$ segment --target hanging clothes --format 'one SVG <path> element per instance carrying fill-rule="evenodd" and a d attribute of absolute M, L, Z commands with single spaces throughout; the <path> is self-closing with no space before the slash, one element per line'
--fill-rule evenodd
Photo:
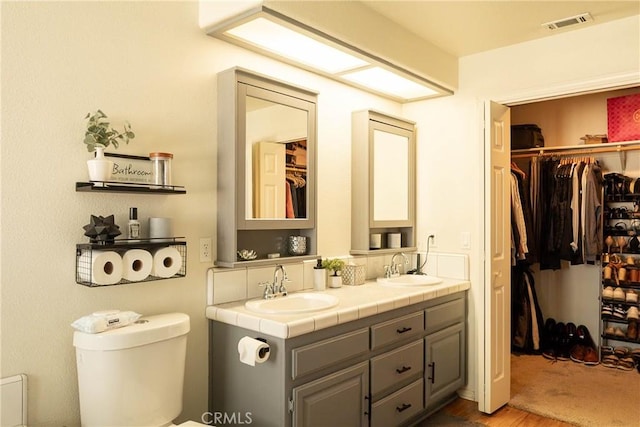
<path fill-rule="evenodd" d="M 568 261 L 573 265 L 595 262 L 602 250 L 601 234 L 602 196 L 603 177 L 600 166 L 592 158 L 570 159 L 544 158 L 531 161 L 532 185 L 529 191 L 531 200 L 535 200 L 535 209 L 533 213 L 533 236 L 529 240 L 538 242 L 540 269 L 560 269 L 562 260 Z"/>
<path fill-rule="evenodd" d="M 529 353 L 539 353 L 541 350 L 541 332 L 544 326 L 544 320 L 541 309 L 538 302 L 533 274 L 528 267 L 519 266 L 512 269 L 511 280 L 511 335 L 512 349 L 522 352 Z"/>

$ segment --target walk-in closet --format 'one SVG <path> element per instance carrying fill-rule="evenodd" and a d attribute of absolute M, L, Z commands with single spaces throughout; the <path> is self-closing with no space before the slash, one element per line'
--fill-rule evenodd
<path fill-rule="evenodd" d="M 638 247 L 640 231 L 640 141 L 607 142 L 607 99 L 640 93 L 640 86 L 578 95 L 511 106 L 511 125 L 534 124 L 541 128 L 545 146 L 512 150 L 512 260 L 512 377 L 518 380 L 551 367 L 573 373 L 551 381 L 575 382 L 605 395 L 610 390 L 621 390 L 621 379 L 637 386 L 640 381 L 640 335 L 637 331 L 640 285 L 640 251 Z M 638 406 L 637 399 L 627 402 L 618 400 L 624 413 L 626 405 Z M 589 338 L 593 340 L 593 349 L 577 348 L 576 344 L 588 345 Z M 608 410 L 595 404 L 591 410 L 602 412 Z M 616 418 L 603 414 L 605 424 Z M 523 391 L 512 386 L 512 397 Z M 591 394 L 588 400 L 592 403 L 598 397 Z"/>

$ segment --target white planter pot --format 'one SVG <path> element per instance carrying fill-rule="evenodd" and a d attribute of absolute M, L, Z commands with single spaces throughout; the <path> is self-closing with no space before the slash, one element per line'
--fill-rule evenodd
<path fill-rule="evenodd" d="M 342 287 L 342 276 L 338 276 L 330 275 L 328 278 L 329 287 L 332 288 L 338 288 Z"/>
<path fill-rule="evenodd" d="M 96 154 L 94 159 L 87 160 L 87 164 L 89 176 L 90 181 L 109 181 L 111 177 L 113 168 L 114 162 L 110 160 L 107 160 L 104 156 L 104 148 L 100 147 L 96 147 Z"/>

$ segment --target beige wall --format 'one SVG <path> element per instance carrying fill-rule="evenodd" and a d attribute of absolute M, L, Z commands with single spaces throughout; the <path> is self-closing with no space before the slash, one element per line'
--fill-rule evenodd
<path fill-rule="evenodd" d="M 418 244 L 424 249 L 425 232 L 438 230 L 439 252 L 466 252 L 471 256 L 470 359 L 470 393 L 475 392 L 477 311 L 481 304 L 482 215 L 482 101 L 487 98 L 501 99 L 578 80 L 587 81 L 638 69 L 638 38 L 625 44 L 629 35 L 637 35 L 637 23 L 628 20 L 569 33 L 559 44 L 546 40 L 466 58 L 461 63 L 460 93 L 452 97 L 402 106 L 259 56 L 207 37 L 198 26 L 198 2 L 76 2 L 62 3 L 2 2 L 2 135 L 1 158 L 2 206 L 2 311 L 2 377 L 25 372 L 29 377 L 29 426 L 79 425 L 75 364 L 70 323 L 78 317 L 105 308 L 131 309 L 147 315 L 178 310 L 191 315 L 183 418 L 198 419 L 207 406 L 207 329 L 204 315 L 206 265 L 198 262 L 198 237 L 215 236 L 216 204 L 216 73 L 236 65 L 320 91 L 318 111 L 318 229 L 318 250 L 324 256 L 347 255 L 350 244 L 350 117 L 353 110 L 372 108 L 418 121 Z M 187 278 L 92 289 L 74 283 L 75 244 L 85 241 L 82 228 L 92 214 L 116 214 L 116 222 L 124 227 L 129 206 L 137 206 L 140 217 L 173 216 L 176 233 L 186 237 L 189 249 Z M 137 155 L 163 149 L 174 153 L 174 182 L 187 187 L 187 195 L 164 196 L 100 195 L 75 193 L 74 182 L 86 179 L 85 160 L 90 157 L 83 147 L 84 114 L 99 107 L 116 120 L 129 119 L 138 137 L 118 152 Z M 540 60 L 563 58 L 568 50 L 573 53 L 559 68 L 512 70 L 513 58 L 543 55 Z M 460 231 L 471 231 L 472 250 L 460 250 Z M 604 57 L 586 68 L 580 60 L 591 56 Z M 594 38 L 610 43 L 593 47 Z"/>
<path fill-rule="evenodd" d="M 212 236 L 215 245 L 216 203 L 216 73 L 236 65 L 319 91 L 318 123 L 319 159 L 319 251 L 325 256 L 348 255 L 350 240 L 350 122 L 353 109 L 375 108 L 397 116 L 401 106 L 207 37 L 198 26 L 198 2 L 2 2 L 2 145 L 1 149 L 2 215 L 2 342 L 1 377 L 22 373 L 29 375 L 29 426 L 80 425 L 71 321 L 94 311 L 111 308 L 133 310 L 146 315 L 175 311 L 187 313 L 191 318 L 187 360 L 183 419 L 198 420 L 207 407 L 207 328 L 204 312 L 206 301 L 205 272 L 210 265 L 199 263 L 198 238 Z M 75 284 L 75 244 L 87 241 L 82 229 L 91 214 L 116 214 L 116 223 L 125 228 L 129 206 L 137 206 L 141 220 L 151 216 L 172 216 L 176 234 L 185 237 L 188 245 L 187 278 L 92 289 Z M 144 155 L 156 150 L 174 152 L 173 183 L 186 186 L 187 195 L 158 196 L 118 194 L 99 195 L 74 192 L 74 182 L 87 180 L 85 160 L 90 157 L 82 143 L 86 113 L 101 107 L 115 122 L 128 119 L 138 137 L 117 152 Z"/>

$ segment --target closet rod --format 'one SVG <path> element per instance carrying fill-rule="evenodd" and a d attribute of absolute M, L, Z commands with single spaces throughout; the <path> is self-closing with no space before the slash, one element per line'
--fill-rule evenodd
<path fill-rule="evenodd" d="M 542 147 L 534 149 L 522 150 L 517 150 L 511 154 L 511 158 L 525 158 L 538 156 L 571 155 L 581 155 L 595 153 L 612 153 L 636 150 L 640 150 L 640 142 L 632 142 L 634 143 L 621 144 L 609 143 L 596 145 L 582 146 L 552 147 Z"/>

